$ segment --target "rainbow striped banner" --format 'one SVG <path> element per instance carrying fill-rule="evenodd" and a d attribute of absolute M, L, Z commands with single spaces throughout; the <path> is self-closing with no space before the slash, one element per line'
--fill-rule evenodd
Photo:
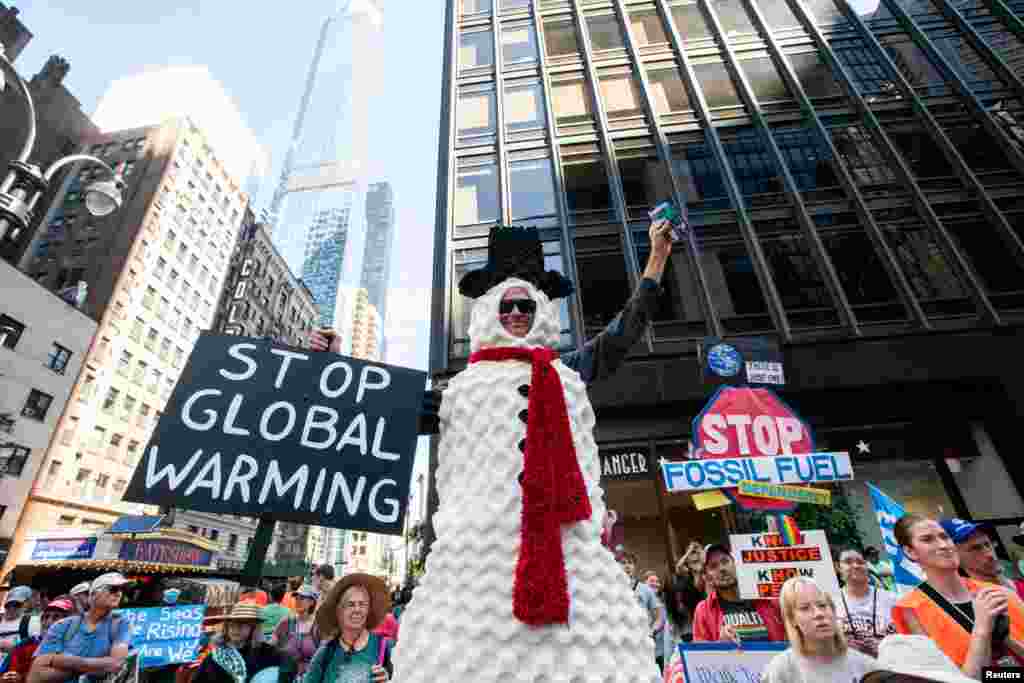
<path fill-rule="evenodd" d="M 831 505 L 831 491 L 826 489 L 817 489 L 791 485 L 757 482 L 746 480 L 739 482 L 738 493 L 753 497 L 779 499 L 799 503 L 807 503 L 819 505 Z"/>

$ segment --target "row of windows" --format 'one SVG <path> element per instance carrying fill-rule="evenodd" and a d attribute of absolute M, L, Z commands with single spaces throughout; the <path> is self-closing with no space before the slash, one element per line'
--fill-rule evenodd
<path fill-rule="evenodd" d="M 25 325 L 17 319 L 5 314 L 0 314 L 0 346 L 13 350 L 16 349 L 26 329 Z M 68 348 L 56 342 L 52 342 L 44 365 L 56 374 L 64 375 L 72 353 Z"/>
<path fill-rule="evenodd" d="M 129 421 L 134 418 L 138 427 L 144 429 L 157 422 L 161 414 L 161 410 L 154 411 L 150 404 L 143 402 L 139 403 L 135 396 L 126 393 L 120 409 L 120 418 L 125 421 Z M 88 372 L 82 382 L 77 401 L 87 404 L 95 398 L 96 392 L 96 376 Z M 147 373 L 145 364 L 141 360 L 133 375 L 132 381 L 140 387 L 146 383 L 146 387 L 154 389 L 160 385 L 159 378 L 155 382 L 153 373 Z M 109 415 L 116 416 L 118 400 L 120 394 L 120 390 L 112 388 L 104 399 L 103 411 Z M 77 418 L 72 418 L 73 424 L 77 425 Z M 140 406 L 136 415 L 136 405 Z M 77 430 L 73 429 L 69 434 L 73 434 Z M 148 376 L 150 380 L 147 384 L 145 381 Z"/>

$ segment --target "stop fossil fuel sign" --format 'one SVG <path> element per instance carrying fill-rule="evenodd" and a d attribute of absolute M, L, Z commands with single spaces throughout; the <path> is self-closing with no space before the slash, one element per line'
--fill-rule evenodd
<path fill-rule="evenodd" d="M 722 386 L 718 389 L 703 409 L 694 419 L 692 427 L 696 453 L 702 458 L 729 458 L 769 456 L 814 453 L 813 433 L 808 424 L 770 389 Z M 790 511 L 795 505 L 788 501 L 757 498 L 741 495 L 733 487 L 722 491 L 745 510 Z"/>

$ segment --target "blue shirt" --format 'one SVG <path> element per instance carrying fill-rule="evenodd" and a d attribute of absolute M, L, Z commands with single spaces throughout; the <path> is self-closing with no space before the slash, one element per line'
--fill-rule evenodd
<path fill-rule="evenodd" d="M 112 647 L 118 644 L 131 645 L 131 630 L 129 621 L 122 616 L 117 618 L 116 628 L 113 615 L 108 615 L 105 619 L 98 623 L 93 631 L 89 631 L 82 616 L 74 616 L 66 618 L 52 625 L 48 630 L 34 656 L 53 654 L 60 654 L 91 658 L 109 657 Z"/>

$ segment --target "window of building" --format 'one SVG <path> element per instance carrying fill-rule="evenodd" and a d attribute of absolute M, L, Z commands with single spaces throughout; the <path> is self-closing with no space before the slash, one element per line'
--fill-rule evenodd
<path fill-rule="evenodd" d="M 20 477 L 23 471 L 31 452 L 29 448 L 14 444 L 8 443 L 0 447 L 0 476 Z"/>
<path fill-rule="evenodd" d="M 468 225 L 498 222 L 500 213 L 498 189 L 497 164 L 492 156 L 460 159 L 458 171 L 455 204 L 455 225 Z"/>
<path fill-rule="evenodd" d="M 494 48 L 492 34 L 490 30 L 484 31 L 465 32 L 460 36 L 459 57 L 459 67 L 465 69 L 492 66 L 494 62 Z"/>
<path fill-rule="evenodd" d="M 57 525 L 62 527 L 73 526 L 77 519 L 73 516 L 61 515 L 57 521 Z"/>
<path fill-rule="evenodd" d="M 12 349 L 16 347 L 25 329 L 25 325 L 11 317 L 4 314 L 0 314 L 0 346 Z"/>
<path fill-rule="evenodd" d="M 21 412 L 22 416 L 39 421 L 43 421 L 49 408 L 53 401 L 53 396 L 35 389 L 31 389 L 29 396 Z"/>
<path fill-rule="evenodd" d="M 801 52 L 803 53 L 788 54 L 787 57 L 798 79 L 806 94 L 810 98 L 831 97 L 844 94 L 842 90 L 828 66 L 817 52 Z M 780 0 L 784 5 L 786 0 Z"/>
<path fill-rule="evenodd" d="M 672 196 L 672 188 L 666 165 L 657 156 L 653 148 L 653 143 L 649 142 L 649 147 L 646 154 L 642 148 L 635 147 L 617 152 L 619 171 L 625 202 L 630 218 L 643 219 L 650 207 Z"/>
<path fill-rule="evenodd" d="M 66 446 L 72 444 L 79 424 L 79 418 L 71 416 L 69 419 L 61 435 L 61 444 Z"/>
<path fill-rule="evenodd" d="M 529 8 L 532 0 L 500 0 L 500 5 L 503 12 L 512 10 Z"/>
<path fill-rule="evenodd" d="M 835 187 L 839 185 L 839 181 L 834 172 L 829 148 L 813 128 L 799 126 L 777 126 L 772 128 L 773 137 L 798 189 L 805 192 L 817 189 Z"/>
<path fill-rule="evenodd" d="M 151 373 L 150 382 L 147 388 L 150 392 L 155 393 L 158 391 L 161 382 L 162 374 L 160 370 L 156 368 L 152 368 Z"/>
<path fill-rule="evenodd" d="M 83 380 L 79 393 L 78 401 L 82 402 L 86 402 L 90 400 L 95 390 L 95 376 L 91 374 L 86 374 Z"/>
<path fill-rule="evenodd" d="M 896 176 L 883 153 L 867 130 L 859 123 L 843 119 L 827 127 L 832 141 L 844 165 L 858 186 L 876 186 L 896 183 Z"/>
<path fill-rule="evenodd" d="M 580 50 L 578 45 L 574 21 L 570 18 L 565 19 L 546 20 L 543 26 L 546 52 L 550 57 L 579 54 Z"/>
<path fill-rule="evenodd" d="M 790 323 L 795 328 L 839 325 L 839 317 L 818 266 L 811 253 L 803 235 L 789 232 L 795 225 L 795 220 L 791 215 L 781 220 L 755 221 L 755 228 L 761 236 L 761 243 L 771 275 Z"/>
<path fill-rule="evenodd" d="M 607 115 L 610 121 L 643 116 L 643 111 L 638 87 L 631 73 L 606 74 L 599 78 L 601 93 Z"/>
<path fill-rule="evenodd" d="M 941 150 L 929 134 L 916 123 L 886 123 L 882 125 L 890 139 L 914 174 L 918 178 L 950 177 L 954 175 L 953 169 Z"/>
<path fill-rule="evenodd" d="M 628 299 L 630 288 L 619 238 L 615 237 L 583 238 L 576 239 L 577 287 L 580 293 L 586 338 L 592 338 L 614 319 Z"/>
<path fill-rule="evenodd" d="M 64 374 L 71 356 L 71 351 L 57 343 L 53 343 L 47 359 L 47 367 L 57 374 Z"/>
<path fill-rule="evenodd" d="M 754 32 L 754 27 L 745 9 L 741 0 L 713 0 L 712 4 L 722 26 L 723 32 L 727 35 Z"/>
<path fill-rule="evenodd" d="M 228 546 L 228 550 L 233 552 L 237 549 L 238 543 L 238 539 L 239 539 L 238 535 L 234 533 L 230 533 L 229 538 Z"/>
<path fill-rule="evenodd" d="M 159 337 L 159 331 L 155 328 L 151 327 L 147 332 L 146 338 L 143 344 L 146 349 L 150 351 L 154 350 Z"/>
<path fill-rule="evenodd" d="M 689 3 L 671 6 L 671 13 L 677 29 L 684 43 L 712 38 L 711 33 L 706 20 L 699 6 L 695 3 Z"/>
<path fill-rule="evenodd" d="M 137 385 L 141 385 L 148 369 L 148 364 L 140 359 L 136 365 L 135 370 L 132 376 L 132 382 Z"/>
<path fill-rule="evenodd" d="M 107 443 L 106 430 L 104 427 L 98 425 L 94 427 L 91 443 L 90 442 L 89 447 L 95 450 L 100 450 L 105 447 Z"/>
<path fill-rule="evenodd" d="M 111 387 L 108 391 L 102 405 L 101 410 L 106 413 L 112 413 L 120 397 L 120 392 L 118 389 Z"/>
<path fill-rule="evenodd" d="M 505 84 L 504 112 L 507 132 L 512 133 L 543 128 L 545 124 L 545 117 L 543 101 L 543 90 L 539 82 L 521 82 L 512 81 Z"/>
<path fill-rule="evenodd" d="M 502 54 L 503 66 L 507 68 L 536 62 L 538 55 L 536 36 L 533 27 L 529 25 L 517 25 L 513 26 L 503 25 L 501 30 L 502 44 Z"/>
<path fill-rule="evenodd" d="M 710 145 L 707 141 L 703 132 L 697 132 L 673 137 L 671 149 L 672 156 L 671 167 L 680 189 L 684 192 L 688 210 L 692 216 L 708 210 L 727 208 L 730 206 L 725 187 L 724 179 Z"/>
<path fill-rule="evenodd" d="M 906 313 L 873 245 L 853 214 L 840 214 L 830 212 L 813 216 L 826 250 L 832 262 L 846 296 L 859 322 L 864 323 L 897 321 L 906 319 Z"/>
<path fill-rule="evenodd" d="M 458 118 L 458 141 L 463 144 L 468 143 L 480 142 L 493 137 L 496 131 L 496 106 L 493 86 L 468 86 L 461 89 L 457 104 Z"/>
<path fill-rule="evenodd" d="M 886 241 L 896 257 L 905 275 L 927 314 L 933 316 L 970 312 L 974 308 L 966 298 L 966 290 L 950 265 L 931 230 L 916 220 L 881 225 Z"/>
<path fill-rule="evenodd" d="M 595 145 L 574 145 L 563 147 L 562 157 L 564 182 L 570 221 L 576 224 L 608 221 L 613 217 L 610 198 L 610 186 L 599 148 Z"/>
<path fill-rule="evenodd" d="M 801 26 L 799 22 L 789 6 L 787 0 L 759 0 L 758 7 L 765 21 L 770 28 L 778 29 L 797 27 Z"/>
<path fill-rule="evenodd" d="M 652 102 L 656 114 L 662 115 L 677 112 L 692 110 L 689 96 L 677 69 L 674 66 L 670 68 L 652 68 L 647 74 Z"/>
<path fill-rule="evenodd" d="M 818 25 L 825 25 L 840 22 L 845 20 L 842 12 L 833 0 L 806 0 L 806 6 L 810 14 L 815 20 Z"/>
<path fill-rule="evenodd" d="M 591 14 L 586 17 L 586 22 L 593 50 L 624 49 L 623 33 L 616 16 L 612 14 Z"/>
<path fill-rule="evenodd" d="M 128 377 L 130 373 L 130 369 L 133 361 L 133 354 L 127 351 L 122 351 L 118 363 L 116 371 L 118 374 L 124 377 Z"/>
<path fill-rule="evenodd" d="M 137 459 L 139 446 L 139 441 L 131 440 L 128 444 L 126 451 L 126 463 L 130 464 L 134 464 Z"/>
<path fill-rule="evenodd" d="M 585 77 L 579 76 L 563 80 L 553 80 L 552 86 L 553 106 L 557 122 L 561 125 L 568 125 L 593 120 L 592 100 L 589 87 Z"/>
<path fill-rule="evenodd" d="M 123 405 L 122 412 L 123 416 L 128 420 L 133 414 L 134 416 L 137 399 L 130 395 L 126 394 Z"/>
<path fill-rule="evenodd" d="M 791 100 L 792 96 L 771 59 L 767 57 L 752 59 L 747 59 L 739 62 L 741 68 L 744 72 L 754 94 L 761 103 L 782 100 Z"/>
<path fill-rule="evenodd" d="M 492 9 L 492 0 L 461 0 L 461 8 L 463 16 L 464 15 L 491 13 Z"/>
<path fill-rule="evenodd" d="M 708 107 L 712 109 L 720 107 L 734 107 L 742 104 L 737 91 L 724 64 L 720 62 L 694 64 L 693 69 L 697 80 L 705 97 Z"/>
<path fill-rule="evenodd" d="M 659 14 L 656 9 L 633 10 L 629 15 L 631 28 L 635 39 L 639 46 L 668 43 L 668 39 Z"/>
<path fill-rule="evenodd" d="M 513 221 L 553 216 L 557 213 L 555 201 L 553 166 L 550 158 L 517 158 L 513 157 L 509 164 L 510 175 L 509 179 L 510 189 L 511 212 Z"/>
<path fill-rule="evenodd" d="M 210 529 L 209 532 L 209 536 L 208 536 L 211 541 L 215 541 L 218 540 L 219 536 L 219 530 L 217 529 Z"/>
<path fill-rule="evenodd" d="M 740 126 L 724 130 L 721 136 L 722 144 L 732 168 L 733 174 L 748 207 L 760 202 L 781 203 L 783 198 L 765 197 L 754 199 L 755 195 L 769 195 L 782 192 L 783 184 L 780 173 L 767 142 L 758 131 L 751 126 Z"/>

